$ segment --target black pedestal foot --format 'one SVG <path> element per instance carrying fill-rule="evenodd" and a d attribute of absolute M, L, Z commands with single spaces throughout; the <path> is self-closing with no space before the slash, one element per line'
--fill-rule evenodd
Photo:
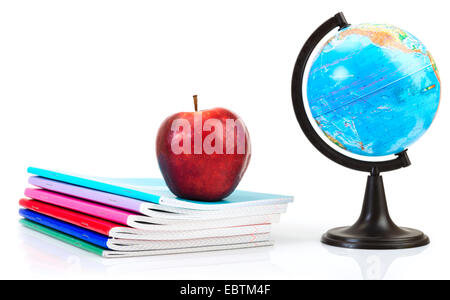
<path fill-rule="evenodd" d="M 322 243 L 333 246 L 358 249 L 403 249 L 424 246 L 429 244 L 429 238 L 422 232 L 414 229 L 398 227 L 395 232 L 389 232 L 386 236 L 380 235 L 369 236 L 364 232 L 355 232 L 352 227 L 338 227 L 330 230 L 322 236 Z"/>
<path fill-rule="evenodd" d="M 363 207 L 360 218 L 353 226 L 347 227 L 341 227 L 332 229 L 323 235 L 321 241 L 328 245 L 340 247 L 360 249 L 400 249 L 418 247 L 429 244 L 429 238 L 422 232 L 414 229 L 399 227 L 392 221 L 389 215 L 387 206 L 382 178 L 377 170 L 374 170 L 368 178 L 366 188 Z"/>

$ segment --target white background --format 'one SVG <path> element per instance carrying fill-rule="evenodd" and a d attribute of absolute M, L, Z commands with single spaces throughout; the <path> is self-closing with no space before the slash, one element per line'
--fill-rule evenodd
<path fill-rule="evenodd" d="M 0 144 L 1 224 L 0 278 L 105 278 L 264 279 L 275 278 L 298 279 L 365 279 L 450 278 L 449 158 L 449 110 L 446 85 L 450 64 L 448 33 L 448 8 L 445 1 L 344 1 L 169 1 L 0 1 Z M 200 110 L 220 106 L 238 112 L 249 129 L 252 141 L 252 160 L 239 188 L 264 192 L 292 194 L 295 200 L 274 230 L 275 247 L 262 249 L 115 260 L 106 260 L 24 229 L 18 224 L 17 203 L 27 184 L 26 167 L 30 165 L 101 176 L 134 177 L 160 177 L 154 146 L 157 129 L 165 117 L 176 112 L 193 110 L 192 96 L 198 92 Z M 431 244 L 426 248 L 398 251 L 349 251 L 322 245 L 319 241 L 321 234 L 329 228 L 353 223 L 359 214 L 367 174 L 346 169 L 323 157 L 305 138 L 296 121 L 291 105 L 290 82 L 294 63 L 302 45 L 316 27 L 339 11 L 343 11 L 350 23 L 374 22 L 394 24 L 411 32 L 425 44 L 436 60 L 443 84 L 440 109 L 434 123 L 422 139 L 410 148 L 411 167 L 383 175 L 392 217 L 400 225 L 419 228 L 430 236 Z"/>

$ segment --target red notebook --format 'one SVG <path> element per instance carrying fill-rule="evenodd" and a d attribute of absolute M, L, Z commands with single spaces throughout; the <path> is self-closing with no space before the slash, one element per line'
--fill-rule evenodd
<path fill-rule="evenodd" d="M 110 232 L 113 228 L 119 227 L 122 225 L 105 220 L 77 212 L 41 202 L 34 200 L 20 199 L 19 204 L 23 207 L 46 215 L 78 226 L 87 229 L 109 236 Z"/>
<path fill-rule="evenodd" d="M 231 217 L 221 217 L 216 219 L 196 220 L 170 219 L 159 217 L 151 217 L 128 211 L 89 201 L 59 193 L 57 193 L 42 189 L 27 188 L 25 191 L 25 196 L 43 202 L 86 214 L 120 224 L 125 227 L 130 227 L 143 230 L 169 230 L 173 231 L 194 230 L 213 228 L 218 228 L 278 222 L 279 218 L 279 214 L 260 215 Z"/>
<path fill-rule="evenodd" d="M 166 230 L 164 225 L 155 225 L 154 230 L 142 230 L 124 226 L 116 223 L 92 216 L 50 204 L 35 200 L 25 199 L 20 199 L 19 204 L 23 207 L 40 213 L 75 225 L 87 229 L 115 238 L 124 239 L 151 240 L 169 240 L 188 239 L 240 235 L 265 233 L 270 232 L 271 226 L 270 224 L 249 225 L 207 229 L 179 231 L 181 230 Z"/>

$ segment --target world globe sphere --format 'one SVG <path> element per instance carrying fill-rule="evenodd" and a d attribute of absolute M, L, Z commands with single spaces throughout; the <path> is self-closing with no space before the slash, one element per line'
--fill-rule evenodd
<path fill-rule="evenodd" d="M 311 114 L 319 127 L 329 140 L 341 148 L 355 154 L 367 156 L 382 156 L 400 153 L 421 137 L 430 126 L 438 110 L 440 99 L 440 80 L 435 62 L 423 44 L 411 34 L 394 26 L 375 24 L 362 24 L 345 27 L 327 41 L 313 60 L 307 81 L 307 96 Z"/>

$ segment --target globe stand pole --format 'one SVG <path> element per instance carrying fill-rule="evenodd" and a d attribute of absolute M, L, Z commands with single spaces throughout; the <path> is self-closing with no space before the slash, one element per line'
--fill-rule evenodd
<path fill-rule="evenodd" d="M 383 182 L 380 172 L 386 172 L 409 166 L 411 163 L 405 150 L 397 154 L 395 159 L 383 161 L 364 161 L 347 156 L 329 146 L 315 130 L 311 124 L 305 109 L 303 93 L 303 80 L 308 60 L 318 43 L 330 32 L 336 28 L 342 30 L 350 25 L 341 12 L 326 21 L 315 30 L 305 43 L 300 52 L 295 65 L 292 80 L 291 92 L 293 105 L 297 120 L 305 135 L 318 151 L 335 162 L 343 166 L 357 171 L 370 172 L 367 182 L 362 211 L 359 219 L 354 225 L 347 227 L 341 227 L 330 230 L 322 236 L 322 242 L 329 245 L 349 248 L 370 249 L 397 249 L 423 246 L 429 243 L 429 238 L 420 231 L 414 229 L 399 227 L 391 220 L 387 206 Z"/>
<path fill-rule="evenodd" d="M 341 227 L 332 229 L 323 235 L 321 241 L 326 244 L 334 246 L 350 248 L 375 249 L 399 249 L 423 246 L 429 243 L 429 238 L 420 231 L 414 229 L 398 227 L 392 220 L 389 214 L 386 199 L 383 180 L 377 168 L 374 168 L 371 172 L 370 176 L 368 176 L 361 215 L 354 225 L 347 227 Z"/>

